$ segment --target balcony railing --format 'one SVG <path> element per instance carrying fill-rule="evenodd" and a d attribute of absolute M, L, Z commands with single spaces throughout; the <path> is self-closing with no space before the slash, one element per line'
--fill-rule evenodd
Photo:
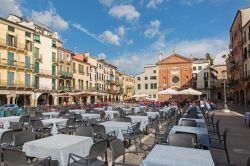
<path fill-rule="evenodd" d="M 71 72 L 70 72 L 59 70 L 58 73 L 59 76 L 69 77 L 73 77 L 73 73 Z"/>
<path fill-rule="evenodd" d="M 69 86 L 60 86 L 59 85 L 58 90 L 68 91 L 72 91 L 73 89 L 73 87 Z"/>
<path fill-rule="evenodd" d="M 9 88 L 13 87 L 18 88 L 33 88 L 32 84 L 30 83 L 32 82 L 27 83 L 24 81 L 16 81 L 14 80 L 10 81 L 4 80 L 0 80 L 0 87 L 4 87 Z"/>
<path fill-rule="evenodd" d="M 22 69 L 29 70 L 33 70 L 33 66 L 34 68 L 33 64 L 25 64 L 25 62 L 17 62 L 16 60 L 12 61 L 9 61 L 5 59 L 0 59 L 0 66 L 4 66 L 8 68 L 9 67 L 17 68 Z"/>

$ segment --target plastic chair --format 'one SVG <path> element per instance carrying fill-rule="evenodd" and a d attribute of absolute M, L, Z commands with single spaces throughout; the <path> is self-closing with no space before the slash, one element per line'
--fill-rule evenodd
<path fill-rule="evenodd" d="M 174 146 L 183 147 L 190 148 L 194 148 L 194 145 L 193 136 L 186 134 L 170 134 L 168 138 L 168 141 L 169 145 Z"/>
<path fill-rule="evenodd" d="M 98 142 L 92 145 L 90 149 L 89 154 L 88 156 L 84 157 L 71 153 L 69 155 L 68 162 L 68 166 L 77 166 L 81 165 L 92 166 L 100 166 L 107 165 L 107 146 L 108 142 L 107 140 L 103 140 L 103 141 Z M 99 160 L 98 161 L 97 157 L 104 155 L 102 154 L 105 154 L 105 161 Z M 72 161 L 73 159 L 73 162 L 69 162 Z"/>
<path fill-rule="evenodd" d="M 27 130 L 28 131 L 22 131 L 14 132 L 14 147 L 19 148 L 21 148 L 22 147 L 24 143 L 35 140 L 35 136 L 34 135 L 31 131 Z"/>
<path fill-rule="evenodd" d="M 197 124 L 195 120 L 186 119 L 182 119 L 180 125 L 181 126 L 186 126 L 193 127 L 197 127 Z"/>
<path fill-rule="evenodd" d="M 76 135 L 81 136 L 92 137 L 93 135 L 93 128 L 91 127 L 78 127 L 76 130 L 75 136 Z"/>

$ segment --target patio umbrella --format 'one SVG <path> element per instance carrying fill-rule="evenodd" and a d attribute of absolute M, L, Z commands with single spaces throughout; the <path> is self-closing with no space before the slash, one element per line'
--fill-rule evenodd
<path fill-rule="evenodd" d="M 174 95 L 178 95 L 178 91 L 177 91 L 173 89 L 169 88 L 165 90 L 163 90 L 158 92 L 158 94 L 167 94 Z"/>
<path fill-rule="evenodd" d="M 136 94 L 131 97 L 133 98 L 145 98 L 149 96 L 146 94 Z"/>
<path fill-rule="evenodd" d="M 191 88 L 189 88 L 178 92 L 178 94 L 187 95 L 199 95 L 197 96 L 202 95 L 202 92 L 195 90 Z"/>

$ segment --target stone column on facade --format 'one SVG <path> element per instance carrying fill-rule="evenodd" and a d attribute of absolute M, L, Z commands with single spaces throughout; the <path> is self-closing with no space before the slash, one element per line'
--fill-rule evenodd
<path fill-rule="evenodd" d="M 29 98 L 30 102 L 30 106 L 34 106 L 33 95 L 30 95 Z"/>
<path fill-rule="evenodd" d="M 12 97 L 12 104 L 16 104 L 16 97 Z"/>
<path fill-rule="evenodd" d="M 87 96 L 87 104 L 90 104 L 90 100 L 91 96 Z"/>
<path fill-rule="evenodd" d="M 10 101 L 11 101 L 11 97 L 9 96 L 7 96 L 7 104 L 11 104 Z"/>
<path fill-rule="evenodd" d="M 54 105 L 58 106 L 56 105 L 60 104 L 58 102 L 58 97 L 56 96 L 54 96 Z"/>
<path fill-rule="evenodd" d="M 79 104 L 82 104 L 82 97 L 81 95 L 78 99 Z"/>

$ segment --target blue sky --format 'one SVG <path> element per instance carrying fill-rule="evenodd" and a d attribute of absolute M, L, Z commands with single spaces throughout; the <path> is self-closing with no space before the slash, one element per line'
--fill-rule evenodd
<path fill-rule="evenodd" d="M 115 65 L 119 66 L 120 70 L 134 74 L 143 71 L 144 64 L 153 63 L 157 61 L 159 53 L 162 52 L 164 57 L 170 55 L 173 50 L 184 56 L 203 57 L 207 52 L 214 55 L 220 51 L 228 48 L 229 34 L 229 29 L 236 13 L 239 8 L 250 6 L 250 0 L 70 0 L 55 0 L 51 1 L 39 0 L 0 0 L 0 16 L 5 17 L 10 13 L 29 17 L 37 20 L 47 25 L 53 30 L 58 32 L 64 42 L 64 47 L 73 51 L 82 52 L 89 51 L 92 56 L 105 56 L 107 60 Z"/>

